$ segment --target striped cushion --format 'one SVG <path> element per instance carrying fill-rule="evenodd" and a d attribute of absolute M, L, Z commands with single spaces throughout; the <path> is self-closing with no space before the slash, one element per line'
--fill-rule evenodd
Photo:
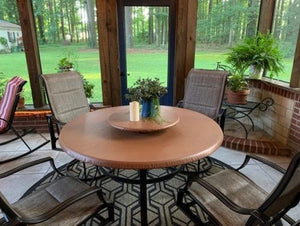
<path fill-rule="evenodd" d="M 22 78 L 15 76 L 8 82 L 6 86 L 5 91 L 2 98 L 0 102 L 0 118 L 4 119 L 8 121 L 10 117 L 10 116 L 13 112 L 13 107 L 17 96 L 18 90 L 19 85 L 23 83 L 24 81 Z M 1 120 L 0 121 L 0 131 L 2 131 L 6 129 L 8 125 L 5 121 Z"/>

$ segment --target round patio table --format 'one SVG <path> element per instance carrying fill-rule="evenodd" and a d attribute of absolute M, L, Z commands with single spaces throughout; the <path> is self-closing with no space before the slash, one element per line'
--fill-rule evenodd
<path fill-rule="evenodd" d="M 147 170 L 151 169 L 171 167 L 182 165 L 199 160 L 209 155 L 218 149 L 223 140 L 223 133 L 218 124 L 210 118 L 197 112 L 186 109 L 174 107 L 161 106 L 161 110 L 164 114 L 176 114 L 179 118 L 179 122 L 175 125 L 166 129 L 148 133 L 143 133 L 128 131 L 116 128 L 111 125 L 109 120 L 112 115 L 118 113 L 122 113 L 126 114 L 130 111 L 128 106 L 107 108 L 88 113 L 81 116 L 66 124 L 60 133 L 59 140 L 62 149 L 68 154 L 76 159 L 104 167 L 124 169 L 132 169 L 139 170 L 140 197 L 141 213 L 141 225 L 147 225 L 147 184 L 157 182 L 160 180 L 151 181 L 147 179 Z"/>

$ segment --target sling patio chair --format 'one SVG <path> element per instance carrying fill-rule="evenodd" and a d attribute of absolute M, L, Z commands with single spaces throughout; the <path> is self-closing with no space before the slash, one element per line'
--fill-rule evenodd
<path fill-rule="evenodd" d="M 185 188 L 179 191 L 177 199 L 177 203 L 182 210 L 194 221 L 198 223 L 213 223 L 213 225 L 228 225 L 233 226 L 248 225 L 272 225 L 279 222 L 282 218 L 291 225 L 300 225 L 300 220 L 296 222 L 286 214 L 290 209 L 294 207 L 299 203 L 300 195 L 300 151 L 292 160 L 287 170 L 285 170 L 277 165 L 262 158 L 251 155 L 247 155 L 242 165 L 236 169 L 227 169 L 203 178 L 193 176 L 189 179 Z M 269 194 L 242 173 L 240 172 L 248 163 L 252 159 L 259 161 L 271 167 L 283 175 L 276 187 Z M 197 215 L 190 210 L 192 205 L 198 205 L 208 216 L 209 222 L 201 222 Z M 187 201 L 184 204 L 183 199 L 188 197 Z"/>
<path fill-rule="evenodd" d="M 222 108 L 221 110 L 227 78 L 230 72 L 218 70 L 195 69 L 191 69 L 187 77 L 185 88 L 184 99 L 178 103 L 178 106 L 198 112 L 203 114 L 215 120 L 219 123 L 222 130 L 224 130 L 225 112 Z"/>
<path fill-rule="evenodd" d="M 7 172 L 0 174 L 0 179 L 7 177 L 15 173 L 36 165 L 48 162 L 50 163 L 54 171 L 60 175 L 57 179 L 42 186 L 43 187 L 34 191 L 28 195 L 13 203 L 9 203 L 2 193 L 0 191 L 0 207 L 3 217 L 0 221 L 0 225 L 40 225 L 79 225 L 87 221 L 91 217 L 95 217 L 101 220 L 101 225 L 105 225 L 114 220 L 113 205 L 105 201 L 100 188 L 96 187 L 92 187 L 73 177 L 67 176 L 63 176 L 54 165 L 54 161 L 50 156 L 42 159 L 37 160 L 27 163 Z M 105 209 L 106 208 L 108 212 L 108 216 L 106 219 L 98 215 L 98 212 Z"/>
<path fill-rule="evenodd" d="M 63 125 L 69 122 L 75 118 L 81 115 L 90 111 L 90 106 L 85 95 L 82 79 L 77 71 L 71 71 L 54 74 L 45 74 L 41 76 L 44 84 L 48 101 L 52 114 L 47 116 L 47 120 L 50 134 L 51 140 L 52 149 L 56 149 L 56 142 L 58 138 L 55 134 L 54 125 L 55 125 L 58 135 Z"/>
<path fill-rule="evenodd" d="M 213 119 L 218 122 L 222 130 L 224 131 L 225 117 L 226 110 L 221 108 L 223 100 L 225 87 L 227 79 L 229 75 L 228 71 L 215 70 L 197 69 L 191 69 L 187 77 L 185 88 L 184 99 L 179 102 L 177 106 L 199 112 Z M 206 158 L 202 161 L 206 163 L 200 171 L 200 159 L 198 162 L 198 169 L 196 173 L 204 172 L 210 169 L 212 164 L 211 163 L 210 158 Z"/>
<path fill-rule="evenodd" d="M 25 85 L 26 81 L 19 77 L 15 76 L 9 80 L 7 84 L 2 98 L 0 102 L 0 134 L 4 134 L 11 130 L 15 134 L 14 138 L 1 142 L 0 146 L 7 144 L 20 138 L 28 149 L 28 151 L 22 154 L 8 159 L 0 160 L 0 164 L 15 160 L 31 153 L 37 150 L 49 142 L 42 134 L 38 134 L 46 141 L 34 148 L 31 148 L 23 138 L 23 137 L 29 133 L 36 132 L 34 128 L 28 130 L 24 130 L 21 134 L 13 127 L 13 121 L 20 95 L 22 91 L 23 86 Z"/>
<path fill-rule="evenodd" d="M 75 71 L 70 71 L 66 72 L 59 73 L 53 74 L 45 74 L 41 76 L 44 84 L 48 101 L 52 114 L 47 116 L 47 120 L 50 134 L 52 149 L 57 149 L 56 144 L 61 128 L 67 123 L 79 116 L 86 113 L 90 112 L 91 107 L 88 102 L 84 91 L 82 78 L 81 78 L 79 73 Z M 84 175 L 83 180 L 88 180 L 92 179 L 87 176 L 86 169 L 86 164 L 82 162 L 84 171 L 83 173 Z M 78 161 L 74 160 L 68 165 L 67 169 L 73 165 Z M 56 128 L 57 135 L 55 134 L 54 125 Z"/>

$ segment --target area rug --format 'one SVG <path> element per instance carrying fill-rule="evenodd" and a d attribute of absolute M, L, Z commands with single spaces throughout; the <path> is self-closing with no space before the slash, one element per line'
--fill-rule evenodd
<path fill-rule="evenodd" d="M 180 210 L 176 204 L 177 193 L 178 189 L 184 187 L 187 179 L 186 174 L 179 173 L 170 180 L 154 184 L 150 184 L 147 186 L 148 204 L 148 225 L 194 225 L 194 223 Z M 92 185 L 101 186 L 106 199 L 107 200 L 114 203 L 115 221 L 110 225 L 140 225 L 140 206 L 138 201 L 139 189 L 139 185 L 132 185 L 117 182 L 107 177 L 86 182 Z M 207 172 L 199 174 L 200 177 L 204 177 L 220 171 L 231 167 L 215 159 L 211 158 L 212 164 L 212 168 Z M 48 183 L 56 179 L 58 175 L 55 173 L 50 173 L 43 178 L 30 188 L 24 195 L 25 196 L 47 183 Z M 68 168 L 68 173 L 83 178 L 84 173 L 83 164 L 77 161 Z M 118 173 L 124 177 L 134 179 L 138 178 L 138 172 L 134 170 L 119 170 Z M 164 169 L 157 169 L 148 171 L 148 177 L 152 178 L 165 175 L 167 171 Z M 87 174 L 91 176 L 97 175 L 96 167 L 92 165 L 87 165 L 86 170 Z M 193 211 L 204 220 L 206 220 L 205 214 L 198 208 L 194 207 Z M 97 218 L 91 218 L 85 225 L 99 225 L 99 222 Z M 197 169 L 197 162 L 188 164 L 189 171 L 193 171 Z M 205 159 L 200 162 L 200 168 L 206 167 L 208 163 L 207 159 Z M 66 165 L 59 168 L 64 173 L 66 172 Z M 104 210 L 102 214 L 105 218 L 107 213 Z"/>

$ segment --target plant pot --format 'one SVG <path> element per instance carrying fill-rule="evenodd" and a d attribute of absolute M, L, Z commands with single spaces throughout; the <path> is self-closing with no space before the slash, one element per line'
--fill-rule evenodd
<path fill-rule="evenodd" d="M 24 97 L 20 97 L 18 103 L 17 108 L 20 109 L 21 109 L 25 108 L 25 98 Z"/>
<path fill-rule="evenodd" d="M 148 118 L 155 117 L 156 115 L 156 110 L 155 105 L 153 101 L 154 100 L 143 100 L 142 103 L 142 115 L 141 113 L 142 118 Z"/>
<path fill-rule="evenodd" d="M 226 96 L 227 98 L 227 103 L 234 104 L 246 104 L 247 102 L 247 97 L 250 93 L 250 90 L 248 89 L 246 90 L 234 92 L 230 90 L 227 90 Z"/>
<path fill-rule="evenodd" d="M 252 64 L 249 68 L 249 78 L 256 79 L 261 79 L 262 77 L 263 71 L 262 69 L 258 69 L 253 65 Z"/>

